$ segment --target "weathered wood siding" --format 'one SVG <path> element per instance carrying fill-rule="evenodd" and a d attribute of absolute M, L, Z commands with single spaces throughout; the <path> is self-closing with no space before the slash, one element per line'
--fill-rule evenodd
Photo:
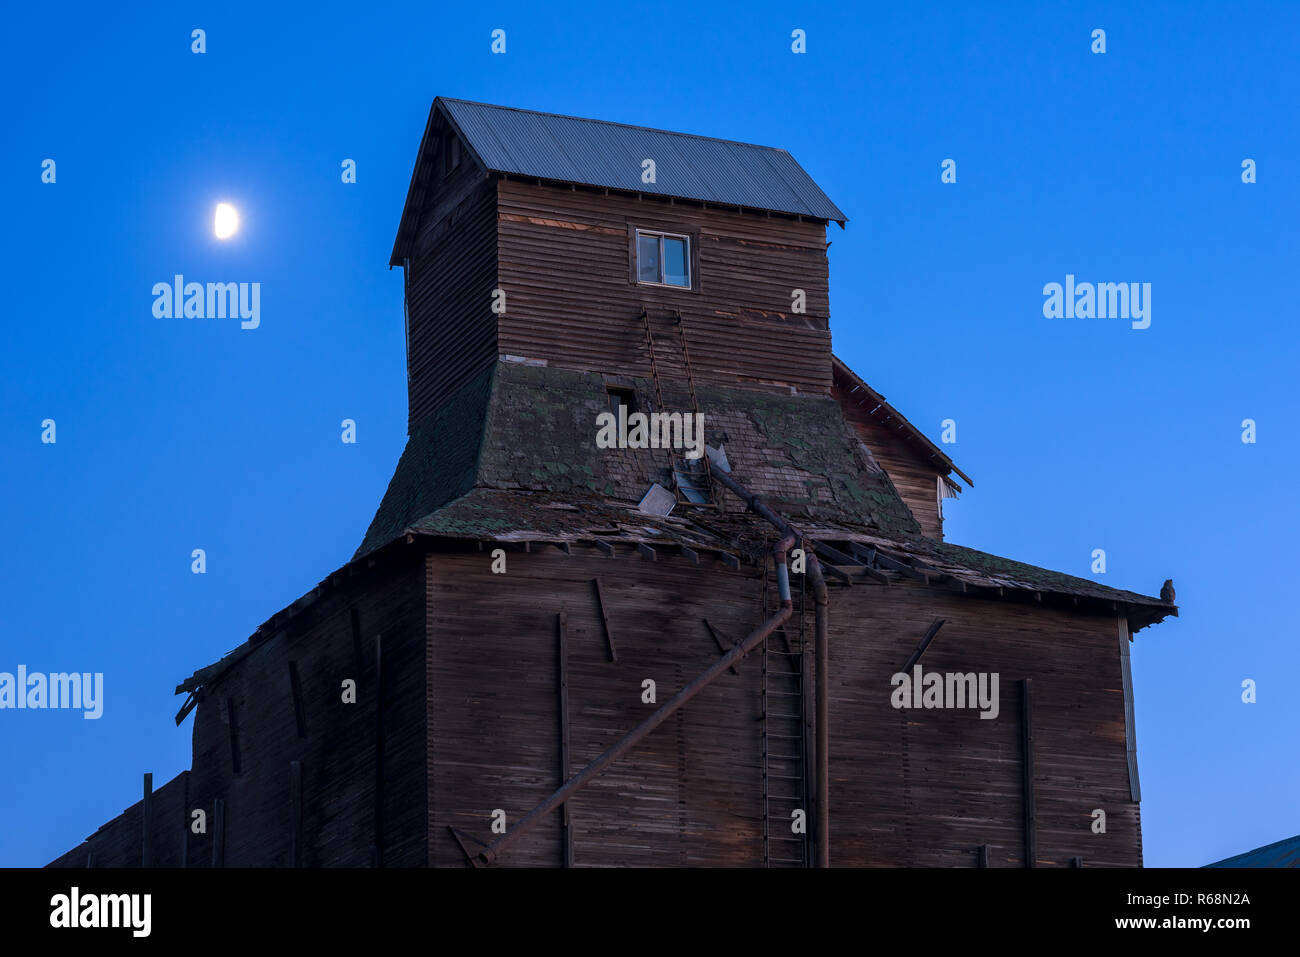
<path fill-rule="evenodd" d="M 712 663 L 721 654 L 703 623 L 706 617 L 730 639 L 742 639 L 760 620 L 760 582 L 752 570 L 734 573 L 705 555 L 699 568 L 679 558 L 653 563 L 631 555 L 608 559 L 593 549 L 575 549 L 572 557 L 548 546 L 531 554 L 508 553 L 506 574 L 492 575 L 490 554 L 430 555 L 428 564 L 429 670 L 429 860 L 433 865 L 462 866 L 465 860 L 447 825 L 485 841 L 491 840 L 491 813 L 502 808 L 512 824 L 560 786 L 556 613 L 567 611 L 571 772 L 581 769 Z M 761 861 L 760 670 L 748 665 L 737 675 L 726 674 L 571 801 L 576 866 L 758 865 Z M 561 866 L 559 814 L 549 817 L 500 859 L 504 866 Z M 611 663 L 592 580 L 599 575 L 618 659 Z M 657 705 L 642 703 L 642 680 L 649 678 L 657 683 Z"/>
<path fill-rule="evenodd" d="M 1072 856 L 1082 856 L 1086 866 L 1140 866 L 1141 850 L 1139 806 L 1129 798 L 1121 669 L 1114 617 L 1074 614 L 1029 605 L 964 596 L 915 582 L 899 582 L 831 591 L 831 842 L 834 865 L 975 866 L 977 846 L 991 844 L 991 866 L 1024 866 L 1020 678 L 1032 678 L 1037 866 L 1066 866 Z M 997 719 L 980 719 L 978 710 L 893 709 L 890 676 L 901 668 L 935 617 L 946 621 L 921 659 L 924 671 L 999 674 L 1000 709 Z M 1107 812 L 1107 833 L 1091 833 L 1094 808 Z"/>
<path fill-rule="evenodd" d="M 830 392 L 840 403 L 845 416 L 889 476 L 926 536 L 936 540 L 943 540 L 942 516 L 938 502 L 937 480 L 942 473 L 928 463 L 924 455 L 898 431 L 888 427 L 869 415 L 871 403 L 862 404 L 859 398 L 850 395 L 849 390 L 837 382 Z"/>
<path fill-rule="evenodd" d="M 1081 855 L 1088 866 L 1141 864 L 1139 808 L 1128 795 L 1123 692 L 1113 619 L 975 598 L 900 579 L 892 586 L 833 587 L 831 594 L 831 859 L 838 866 L 975 866 L 978 846 L 989 843 L 993 866 L 1024 866 L 1024 819 L 1019 678 L 1033 678 L 1037 865 L 1060 866 Z M 670 557 L 651 563 L 631 554 L 612 559 L 550 549 L 508 555 L 507 575 L 491 575 L 489 555 L 429 555 L 429 861 L 458 866 L 465 860 L 446 825 L 489 841 L 492 810 L 501 808 L 511 824 L 560 786 L 555 614 L 566 609 L 568 626 L 571 772 L 578 770 L 654 710 L 640 701 L 641 680 L 655 678 L 661 704 L 720 654 L 699 619 L 706 617 L 737 639 L 761 619 L 759 578 Z M 761 862 L 761 671 L 755 655 L 734 676 L 726 675 L 571 802 L 576 866 L 683 865 L 755 866 Z M 890 681 L 936 616 L 947 621 L 922 660 L 925 670 L 999 673 L 999 716 L 980 720 L 978 710 L 894 710 Z M 501 858 L 505 865 L 558 866 L 563 858 L 556 814 Z M 601 576 L 619 661 L 610 663 L 590 578 Z M 1093 808 L 1107 811 L 1107 834 L 1091 833 Z M 804 620 L 811 633 L 811 600 Z"/>
<path fill-rule="evenodd" d="M 143 827 L 143 801 L 138 801 L 118 816 L 97 829 L 86 841 L 49 863 L 48 867 L 82 868 L 87 867 L 140 867 L 142 859 Z M 151 799 L 151 835 L 152 867 L 181 867 L 188 851 L 187 840 L 189 821 L 187 794 L 189 771 L 184 771 L 162 786 L 156 786 Z M 142 793 L 142 772 L 132 776 L 137 793 Z"/>
<path fill-rule="evenodd" d="M 826 394 L 831 375 L 827 257 L 824 224 L 730 210 L 502 179 L 498 185 L 499 275 L 509 306 L 499 321 L 499 352 L 534 359 L 565 368 L 648 377 L 650 368 L 640 311 L 644 305 L 659 317 L 679 309 L 686 320 L 695 381 L 788 388 Z M 637 285 L 633 280 L 630 231 L 638 227 L 692 235 L 695 288 L 689 291 Z M 683 378 L 680 361 L 664 361 L 658 370 L 663 378 Z M 792 314 L 792 290 L 806 290 L 806 314 Z M 675 332 L 665 325 L 662 335 L 675 339 Z"/>
<path fill-rule="evenodd" d="M 494 181 L 476 169 L 467 154 L 460 167 L 432 195 L 431 204 L 426 210 L 407 278 L 407 303 L 409 330 L 408 373 L 408 429 L 497 357 L 496 324 L 491 307 L 493 291 L 496 287 L 496 202 Z"/>
<path fill-rule="evenodd" d="M 382 723 L 383 786 L 380 812 L 384 866 L 423 866 L 426 862 L 426 820 L 423 566 L 417 558 L 412 565 L 385 565 L 357 576 L 345 589 L 323 597 L 296 617 L 286 632 L 264 643 L 209 686 L 207 694 L 193 713 L 193 768 L 154 794 L 154 866 L 178 866 L 183 849 L 188 867 L 212 867 L 216 798 L 224 800 L 224 866 L 286 867 L 292 865 L 291 761 L 301 762 L 301 867 L 371 866 L 375 840 L 377 721 Z M 55 864 L 84 867 L 88 852 L 95 851 L 95 866 L 140 866 L 141 808 L 137 803 Z M 305 736 L 301 736 L 288 662 L 297 664 Z M 188 814 L 197 808 L 206 811 L 206 834 L 191 833 Z M 342 703 L 342 682 L 349 677 L 357 682 L 356 704 Z M 376 637 L 382 635 L 383 680 L 381 703 L 376 670 Z M 235 772 L 230 729 L 231 702 L 235 718 L 239 771 Z M 352 622 L 354 609 L 361 634 L 359 668 Z"/>

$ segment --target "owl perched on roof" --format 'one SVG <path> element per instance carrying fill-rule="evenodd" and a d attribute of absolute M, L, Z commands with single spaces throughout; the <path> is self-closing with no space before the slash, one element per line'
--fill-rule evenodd
<path fill-rule="evenodd" d="M 1173 583 L 1171 579 L 1167 579 L 1163 584 L 1159 594 L 1162 601 L 1172 604 L 1175 600 L 1175 591 Z"/>

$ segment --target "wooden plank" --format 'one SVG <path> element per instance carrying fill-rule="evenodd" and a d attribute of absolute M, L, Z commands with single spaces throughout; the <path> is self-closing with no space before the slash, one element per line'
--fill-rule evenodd
<path fill-rule="evenodd" d="M 153 778 L 152 773 L 145 772 L 143 777 L 142 824 L 141 855 L 141 864 L 143 868 L 153 867 L 153 848 L 152 835 L 153 813 Z"/>
<path fill-rule="evenodd" d="M 1141 802 L 1141 790 L 1138 772 L 1134 704 L 1130 652 L 1131 635 L 1126 616 L 1118 616 L 1118 641 L 1124 702 L 1124 722 L 1126 745 L 1126 757 L 1131 801 Z"/>
<path fill-rule="evenodd" d="M 727 653 L 735 642 L 729 639 L 725 640 L 721 634 L 706 617 L 703 622 L 713 638 L 721 653 Z M 734 665 L 728 670 L 733 674 L 738 675 L 739 671 Z"/>
<path fill-rule="evenodd" d="M 383 646 L 382 635 L 376 635 L 374 647 L 374 695 L 375 699 L 374 718 L 374 779 L 372 866 L 378 868 L 384 866 L 384 742 L 384 724 L 383 717 L 385 676 L 383 662 Z"/>
<path fill-rule="evenodd" d="M 657 554 L 654 548 L 645 543 L 637 542 L 636 547 L 641 556 L 650 561 L 657 561 Z"/>
<path fill-rule="evenodd" d="M 304 702 L 298 668 L 296 660 L 289 660 L 288 665 L 288 670 L 291 694 L 293 705 L 298 738 L 307 738 L 307 728 Z"/>
<path fill-rule="evenodd" d="M 299 868 L 303 867 L 302 858 L 302 763 L 296 760 L 290 762 L 289 768 L 290 788 L 290 867 Z"/>
<path fill-rule="evenodd" d="M 562 785 L 568 780 L 570 772 L 568 647 L 566 613 L 561 611 L 556 617 L 558 671 L 557 677 L 560 746 L 559 779 L 556 786 Z M 574 867 L 572 824 L 567 803 L 560 806 L 562 866 L 568 868 Z"/>
<path fill-rule="evenodd" d="M 597 576 L 592 579 L 596 597 L 597 605 L 602 623 L 607 645 L 607 651 L 610 662 L 616 662 L 618 658 L 613 638 L 600 578 Z"/>
<path fill-rule="evenodd" d="M 225 864 L 225 800 L 217 797 L 214 801 L 213 811 L 212 864 L 213 868 L 223 868 Z"/>
<path fill-rule="evenodd" d="M 226 697 L 226 707 L 229 737 L 229 743 L 232 767 L 232 773 L 237 776 L 241 773 L 241 766 L 238 728 L 235 701 L 233 697 Z"/>
<path fill-rule="evenodd" d="M 350 628 L 353 647 L 353 664 L 354 670 L 353 679 L 360 683 L 362 675 L 363 663 L 362 635 L 358 608 L 352 607 L 349 611 Z"/>
<path fill-rule="evenodd" d="M 1032 678 L 1021 679 L 1021 712 L 1024 820 L 1025 867 L 1035 867 L 1037 855 L 1036 836 L 1036 813 L 1034 787 L 1034 744 L 1032 710 Z"/>
<path fill-rule="evenodd" d="M 900 670 L 904 673 L 910 673 L 944 623 L 944 619 L 935 619 L 922 637 L 919 643 Z"/>

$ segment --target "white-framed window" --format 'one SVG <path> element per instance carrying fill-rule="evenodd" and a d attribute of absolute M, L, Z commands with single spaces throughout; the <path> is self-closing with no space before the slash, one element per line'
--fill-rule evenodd
<path fill-rule="evenodd" d="M 690 238 L 685 235 L 637 229 L 636 234 L 636 275 L 638 283 L 691 289 L 691 261 Z"/>

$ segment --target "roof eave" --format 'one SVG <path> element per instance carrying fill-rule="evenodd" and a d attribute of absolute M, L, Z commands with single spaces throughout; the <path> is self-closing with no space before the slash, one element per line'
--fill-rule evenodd
<path fill-rule="evenodd" d="M 931 452 L 931 458 L 938 458 L 940 464 L 944 466 L 949 473 L 955 473 L 971 487 L 975 484 L 941 449 L 856 373 L 838 356 L 832 354 L 832 363 L 838 365 L 855 383 L 859 387 L 878 403 L 877 407 L 885 409 L 890 416 L 896 419 L 907 432 L 908 436 L 924 445 Z"/>

